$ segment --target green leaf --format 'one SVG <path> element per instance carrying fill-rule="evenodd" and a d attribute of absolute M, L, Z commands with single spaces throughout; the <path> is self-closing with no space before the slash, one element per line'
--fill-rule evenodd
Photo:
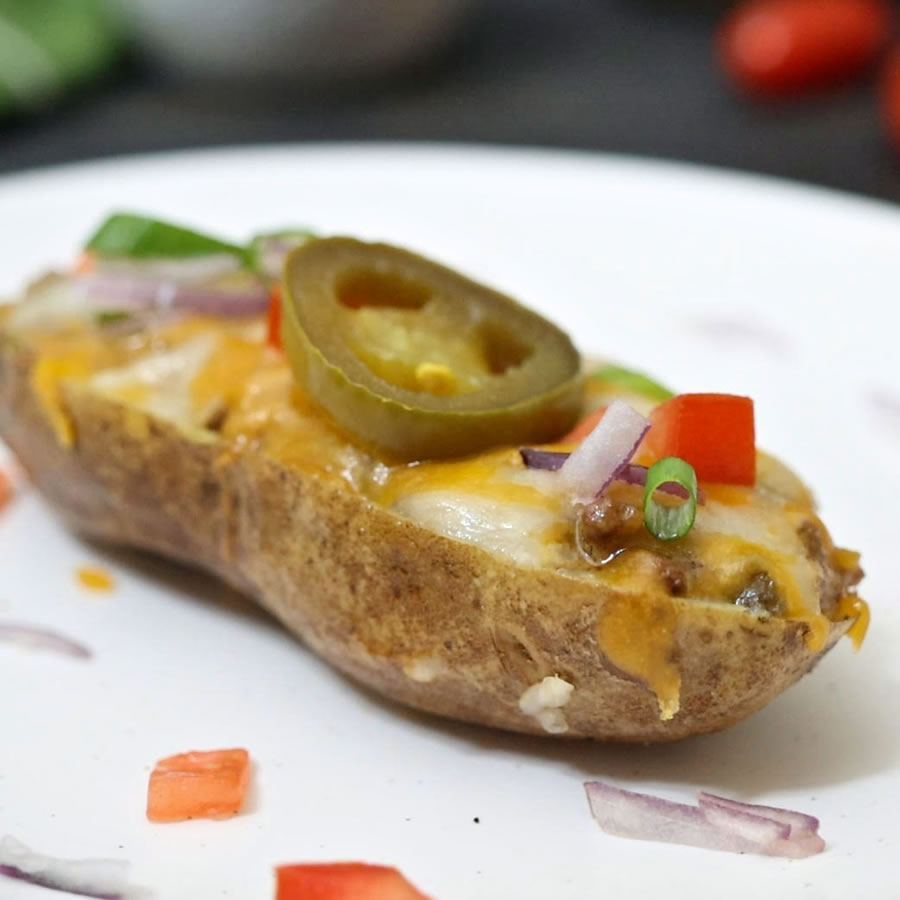
<path fill-rule="evenodd" d="M 165 258 L 175 259 L 222 254 L 237 256 L 244 263 L 248 262 L 246 249 L 217 238 L 170 223 L 130 213 L 116 213 L 109 217 L 99 228 L 85 245 L 85 250 L 103 257 L 124 257 L 138 259 Z"/>

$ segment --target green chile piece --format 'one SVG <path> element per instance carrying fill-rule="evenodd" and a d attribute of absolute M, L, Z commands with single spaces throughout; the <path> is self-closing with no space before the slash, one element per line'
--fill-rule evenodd
<path fill-rule="evenodd" d="M 493 447 L 551 441 L 567 431 L 582 413 L 584 388 L 579 355 L 567 335 L 553 324 L 509 298 L 443 266 L 402 249 L 345 238 L 329 238 L 309 242 L 290 253 L 285 268 L 282 341 L 297 381 L 336 422 L 362 443 L 396 459 L 406 461 L 464 456 Z M 463 342 L 480 364 L 465 389 L 443 393 L 411 389 L 377 374 L 352 339 L 352 316 L 363 309 L 405 314 L 427 337 L 430 326 Z"/>

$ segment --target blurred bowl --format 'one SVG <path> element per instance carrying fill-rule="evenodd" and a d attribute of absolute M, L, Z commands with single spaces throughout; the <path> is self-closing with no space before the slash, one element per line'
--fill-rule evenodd
<path fill-rule="evenodd" d="M 193 76 L 235 78 L 353 77 L 400 68 L 428 57 L 451 36 L 475 0 L 114 0 L 144 50 L 169 70 Z"/>

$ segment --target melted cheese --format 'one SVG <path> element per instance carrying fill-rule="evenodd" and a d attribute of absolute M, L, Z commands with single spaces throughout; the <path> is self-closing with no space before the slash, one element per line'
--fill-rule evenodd
<path fill-rule="evenodd" d="M 547 561 L 543 533 L 554 525 L 555 518 L 552 512 L 540 506 L 503 502 L 464 488 L 451 490 L 429 490 L 404 496 L 392 506 L 395 511 L 429 530 L 454 539 L 474 544 L 527 568 L 545 566 Z"/>
<path fill-rule="evenodd" d="M 195 373 L 190 384 L 190 397 L 194 414 L 202 420 L 206 419 L 219 408 L 232 408 L 243 394 L 245 382 L 259 369 L 265 347 L 256 342 L 226 334 L 216 345 L 203 364 Z"/>
<path fill-rule="evenodd" d="M 91 370 L 89 360 L 81 356 L 74 355 L 66 357 L 42 357 L 32 371 L 32 386 L 41 403 L 59 442 L 67 448 L 74 444 L 74 430 L 70 418 L 64 408 L 61 385 L 63 381 L 70 380 L 80 381 L 89 377 Z"/>
<path fill-rule="evenodd" d="M 613 666 L 644 683 L 656 695 L 661 719 L 669 720 L 678 713 L 680 702 L 680 671 L 674 659 L 677 614 L 673 600 L 669 597 L 615 593 L 610 595 L 603 607 L 596 626 L 597 640 L 604 654 Z"/>
<path fill-rule="evenodd" d="M 240 383 L 239 389 L 234 391 L 236 400 L 222 428 L 222 437 L 230 445 L 239 449 L 248 446 L 258 449 L 284 464 L 318 476 L 342 482 L 361 491 L 374 463 L 366 452 L 351 443 L 335 424 L 317 410 L 308 397 L 298 389 L 291 373 L 280 354 L 270 350 L 261 360 L 258 370 Z"/>
<path fill-rule="evenodd" d="M 553 545 L 571 535 L 571 525 L 563 518 L 565 501 L 555 485 L 553 473 L 524 470 L 518 451 L 504 450 L 461 461 L 424 463 L 390 469 L 373 489 L 372 495 L 377 501 L 434 532 L 473 544 L 508 558 L 524 567 L 545 566 L 554 562 Z"/>
<path fill-rule="evenodd" d="M 854 650 L 859 650 L 866 635 L 870 622 L 870 611 L 867 603 L 861 598 L 854 594 L 847 593 L 841 597 L 836 610 L 836 616 L 837 620 L 852 618 L 856 619 L 847 633 L 852 643 Z"/>
<path fill-rule="evenodd" d="M 60 443 L 69 448 L 74 442 L 74 430 L 64 402 L 63 387 L 65 382 L 83 382 L 89 379 L 95 371 L 109 363 L 110 353 L 104 343 L 88 333 L 77 333 L 46 336 L 37 343 L 38 359 L 31 373 L 32 387 Z"/>
<path fill-rule="evenodd" d="M 744 487 L 720 484 L 716 484 L 703 487 L 708 501 L 729 506 L 747 506 L 753 503 L 753 493 L 752 489 Z"/>
<path fill-rule="evenodd" d="M 220 344 L 217 334 L 199 334 L 174 348 L 142 357 L 126 366 L 101 372 L 92 378 L 91 387 L 99 393 L 125 404 L 135 406 L 145 412 L 183 428 L 197 428 L 204 423 L 198 419 L 191 387 Z"/>
<path fill-rule="evenodd" d="M 375 489 L 374 498 L 384 506 L 392 507 L 405 498 L 429 492 L 463 491 L 469 495 L 478 496 L 498 503 L 537 507 L 558 513 L 561 507 L 560 494 L 517 476 L 522 469 L 521 459 L 517 451 L 504 450 L 465 460 L 445 462 L 428 462 L 399 467 L 390 471 L 387 478 Z"/>
<path fill-rule="evenodd" d="M 710 502 L 709 509 L 698 512 L 698 524 L 687 540 L 703 562 L 703 569 L 697 586 L 698 594 L 713 600 L 737 595 L 750 574 L 763 571 L 773 579 L 782 601 L 786 617 L 805 623 L 808 627 L 806 638 L 810 650 L 817 653 L 824 648 L 829 631 L 829 620 L 820 612 L 817 581 L 818 571 L 807 557 L 796 530 L 802 516 L 786 514 L 783 506 L 758 500 L 747 508 L 738 510 L 733 507 Z"/>

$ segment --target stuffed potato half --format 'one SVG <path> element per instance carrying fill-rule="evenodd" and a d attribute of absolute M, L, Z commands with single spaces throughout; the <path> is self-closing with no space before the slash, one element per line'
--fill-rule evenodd
<path fill-rule="evenodd" d="M 616 541 L 616 552 L 598 567 L 575 541 L 577 523 L 548 472 L 528 469 L 516 449 L 492 449 L 442 461 L 404 463 L 355 440 L 300 389 L 282 353 L 268 344 L 261 319 L 189 314 L 101 322 L 52 313 L 43 282 L 5 315 L 0 357 L 0 430 L 41 491 L 73 529 L 97 539 L 147 550 L 208 570 L 253 597 L 330 664 L 391 699 L 450 718 L 527 733 L 637 742 L 665 741 L 725 728 L 759 709 L 803 675 L 858 621 L 862 607 L 852 588 L 861 576 L 856 555 L 834 548 L 803 485 L 783 465 L 759 453 L 755 487 L 708 486 L 690 535 L 666 545 L 616 522 L 623 510 L 640 507 L 638 486 L 615 483 L 604 497 L 602 541 Z"/>

